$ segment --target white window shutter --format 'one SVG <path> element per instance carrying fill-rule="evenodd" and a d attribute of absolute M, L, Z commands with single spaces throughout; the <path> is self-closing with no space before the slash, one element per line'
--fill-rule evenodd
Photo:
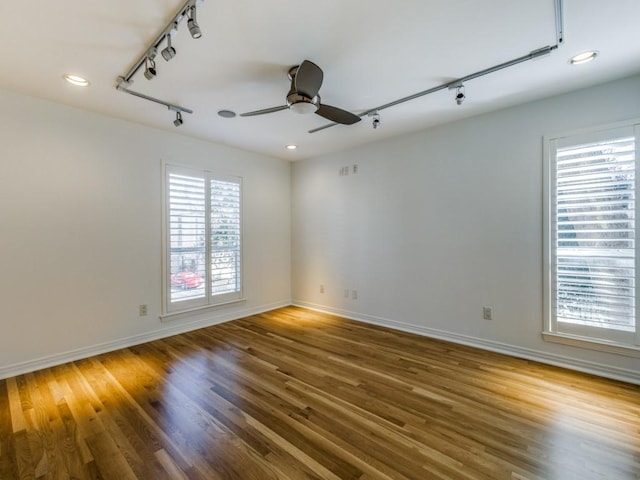
<path fill-rule="evenodd" d="M 164 269 L 165 313 L 172 313 L 234 301 L 242 298 L 241 223 L 241 179 L 237 177 L 212 176 L 211 172 L 166 165 L 165 187 L 166 197 L 165 212 L 165 265 Z"/>
<path fill-rule="evenodd" d="M 550 331 L 634 345 L 637 326 L 637 266 L 636 217 L 637 196 L 636 181 L 636 141 L 633 126 L 631 126 L 554 139 L 550 142 L 552 153 L 550 157 L 550 256 L 549 260 L 551 321 Z"/>
<path fill-rule="evenodd" d="M 240 185 L 239 181 L 227 181 L 214 178 L 211 182 L 211 225 L 210 229 L 211 241 L 211 292 L 213 296 L 240 292 L 241 288 L 241 231 L 240 214 L 241 208 Z"/>

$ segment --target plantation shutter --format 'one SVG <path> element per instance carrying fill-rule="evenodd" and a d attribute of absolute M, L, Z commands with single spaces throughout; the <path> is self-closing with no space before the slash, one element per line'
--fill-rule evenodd
<path fill-rule="evenodd" d="M 635 218 L 636 192 L 635 137 L 626 135 L 599 141 L 559 146 L 556 151 L 555 172 L 555 236 L 552 240 L 555 245 L 555 311 L 557 322 L 634 332 L 636 321 L 636 227 Z"/>
<path fill-rule="evenodd" d="M 206 276 L 205 270 L 206 264 L 206 185 L 204 176 L 173 172 L 169 172 L 168 179 L 169 196 L 168 201 L 169 252 L 170 260 L 169 282 L 171 287 L 169 291 L 171 303 L 180 302 L 200 303 L 197 299 L 205 299 L 206 295 L 204 283 Z"/>
<path fill-rule="evenodd" d="M 237 300 L 242 297 L 241 264 L 241 179 L 237 177 L 221 177 L 207 172 L 167 165 L 165 181 L 166 201 L 165 230 L 165 270 L 164 283 L 166 303 L 163 310 L 168 313 L 179 312 L 209 305 L 216 305 Z"/>
<path fill-rule="evenodd" d="M 240 181 L 213 179 L 211 183 L 211 226 L 210 230 L 211 242 L 211 295 L 218 295 L 241 292 L 240 273 L 241 269 L 240 260 L 241 247 L 240 238 Z"/>

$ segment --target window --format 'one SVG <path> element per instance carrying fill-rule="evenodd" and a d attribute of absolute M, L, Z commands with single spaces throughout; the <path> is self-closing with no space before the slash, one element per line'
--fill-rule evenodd
<path fill-rule="evenodd" d="M 215 175 L 208 172 L 166 165 L 165 170 L 164 271 L 164 312 L 170 313 L 226 303 L 241 299 L 242 295 L 241 262 L 241 178 Z"/>
<path fill-rule="evenodd" d="M 637 320 L 638 278 L 638 246 L 636 240 L 636 214 L 638 203 L 636 150 L 640 125 L 629 124 L 609 129 L 555 138 L 546 140 L 547 155 L 546 239 L 545 333 L 605 345 L 635 348 L 640 344 L 640 328 Z"/>

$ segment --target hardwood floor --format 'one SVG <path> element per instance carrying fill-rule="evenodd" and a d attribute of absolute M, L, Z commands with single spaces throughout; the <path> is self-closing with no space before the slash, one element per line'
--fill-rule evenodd
<path fill-rule="evenodd" d="M 294 479 L 501 479 L 530 480 L 640 479 L 640 387 L 604 379 L 291 307 L 0 381 L 0 479 L 232 479 L 251 480 Z"/>

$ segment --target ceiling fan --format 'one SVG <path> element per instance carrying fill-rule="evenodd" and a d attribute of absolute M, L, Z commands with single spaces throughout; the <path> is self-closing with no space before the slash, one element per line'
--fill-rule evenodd
<path fill-rule="evenodd" d="M 323 104 L 318 93 L 323 81 L 323 71 L 315 64 L 307 59 L 301 65 L 292 67 L 287 74 L 291 82 L 291 87 L 286 98 L 286 105 L 285 105 L 239 114 L 243 117 L 261 115 L 289 109 L 296 113 L 302 114 L 315 113 L 333 122 L 346 125 L 350 125 L 361 121 L 360 117 L 348 111 L 329 105 Z"/>

